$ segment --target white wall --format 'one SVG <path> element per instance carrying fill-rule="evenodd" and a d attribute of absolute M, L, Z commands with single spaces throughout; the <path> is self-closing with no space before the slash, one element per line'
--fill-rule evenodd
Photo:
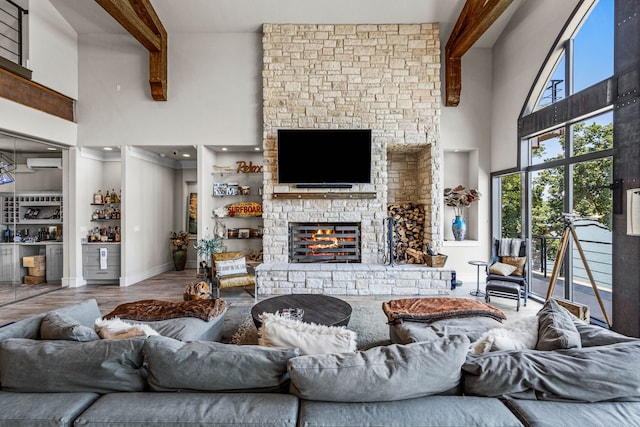
<path fill-rule="evenodd" d="M 170 231 L 180 231 L 175 229 L 173 210 L 176 203 L 181 203 L 175 189 L 175 170 L 156 162 L 150 161 L 132 149 L 126 149 L 122 154 L 123 163 L 122 218 L 122 271 L 121 286 L 127 286 L 158 274 L 173 267 L 171 255 L 172 248 L 169 238 Z"/>
<path fill-rule="evenodd" d="M 487 260 L 490 255 L 490 181 L 489 177 L 490 169 L 491 106 L 492 94 L 492 53 L 490 49 L 471 49 L 462 58 L 462 87 L 459 105 L 455 107 L 442 107 L 441 116 L 440 140 L 443 152 L 442 172 L 444 188 L 460 184 L 473 188 L 477 188 L 482 195 L 481 200 L 464 211 L 464 215 L 468 225 L 467 240 L 459 242 L 449 240 L 444 242 L 441 252 L 449 256 L 445 267 L 456 270 L 457 278 L 465 283 L 476 282 L 476 268 L 468 264 L 468 260 Z M 451 223 L 454 216 L 452 208 L 445 206 L 443 210 L 443 236 L 452 240 Z M 453 153 L 456 148 L 461 153 Z"/>
<path fill-rule="evenodd" d="M 525 1 L 515 13 L 493 48 L 493 97 L 491 101 L 491 171 L 500 171 L 517 166 L 517 121 L 525 102 L 530 89 L 551 47 L 579 0 L 538 0 L 534 1 Z M 463 73 L 463 89 L 465 82 Z"/>
<path fill-rule="evenodd" d="M 99 146 L 128 144 L 135 145 L 221 145 L 261 145 L 261 61 L 260 34 L 177 34 L 169 36 L 168 99 L 165 103 L 151 100 L 148 78 L 148 55 L 143 47 L 129 35 L 88 34 L 80 36 L 80 100 L 78 104 L 79 139 L 83 145 Z"/>
<path fill-rule="evenodd" d="M 29 24 L 29 67 L 33 72 L 32 79 L 73 99 L 78 99 L 78 65 L 77 34 L 68 23 L 64 20 L 55 7 L 47 0 L 29 1 L 29 12 L 28 16 Z"/>

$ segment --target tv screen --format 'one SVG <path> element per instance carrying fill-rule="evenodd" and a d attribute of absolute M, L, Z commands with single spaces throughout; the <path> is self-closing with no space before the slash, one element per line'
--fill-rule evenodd
<path fill-rule="evenodd" d="M 279 129 L 277 145 L 278 161 L 277 167 L 279 183 L 320 186 L 327 186 L 343 184 L 371 183 L 371 129 Z"/>

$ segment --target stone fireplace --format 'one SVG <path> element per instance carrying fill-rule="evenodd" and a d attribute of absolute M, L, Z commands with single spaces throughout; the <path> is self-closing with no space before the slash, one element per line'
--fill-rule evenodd
<path fill-rule="evenodd" d="M 263 264 L 257 269 L 261 295 L 292 293 L 426 295 L 450 293 L 450 271 L 414 265 L 389 265 L 385 252 L 388 245 L 385 223 L 389 204 L 409 202 L 425 205 L 423 236 L 437 248 L 440 241 L 441 191 L 439 133 L 440 102 L 440 50 L 437 24 L 379 25 L 294 25 L 264 24 L 263 29 L 263 135 L 264 141 Z M 372 129 L 371 182 L 367 184 L 354 184 L 352 188 L 302 188 L 277 182 L 277 130 L 303 128 Z M 312 224 L 335 223 L 359 224 L 360 263 L 346 262 L 321 263 L 309 262 L 292 262 L 289 228 L 302 223 Z"/>

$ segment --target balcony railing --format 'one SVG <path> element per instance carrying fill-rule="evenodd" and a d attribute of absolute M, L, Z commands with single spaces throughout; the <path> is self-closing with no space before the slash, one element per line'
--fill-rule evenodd
<path fill-rule="evenodd" d="M 12 62 L 22 66 L 23 64 L 23 17 L 29 12 L 10 0 L 0 0 L 0 56 Z"/>
<path fill-rule="evenodd" d="M 607 232 L 600 232 L 602 238 L 589 238 L 581 229 L 577 231 L 583 252 L 606 310 L 611 314 L 612 268 L 612 244 Z M 530 292 L 540 297 L 545 297 L 555 262 L 555 259 L 560 242 L 560 237 L 535 235 L 532 238 L 531 271 L 533 276 L 530 285 Z M 603 316 L 579 253 L 574 243 L 571 254 L 573 266 L 573 300 L 587 305 L 591 308 L 591 317 L 602 321 Z M 560 270 L 553 295 L 564 299 L 565 273 L 564 263 Z M 586 235 L 583 239 L 582 234 Z"/>

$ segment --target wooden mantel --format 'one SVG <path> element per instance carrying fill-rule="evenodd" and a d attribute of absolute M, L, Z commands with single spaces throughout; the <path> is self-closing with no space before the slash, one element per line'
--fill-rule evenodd
<path fill-rule="evenodd" d="M 157 101 L 167 101 L 167 33 L 149 0 L 95 0 L 102 7 L 117 21 L 137 40 L 149 51 L 149 79 L 152 98 Z"/>
<path fill-rule="evenodd" d="M 457 106 L 460 100 L 462 69 L 462 57 L 498 18 L 512 2 L 512 0 L 467 0 L 461 12 L 445 47 L 445 106 Z"/>

